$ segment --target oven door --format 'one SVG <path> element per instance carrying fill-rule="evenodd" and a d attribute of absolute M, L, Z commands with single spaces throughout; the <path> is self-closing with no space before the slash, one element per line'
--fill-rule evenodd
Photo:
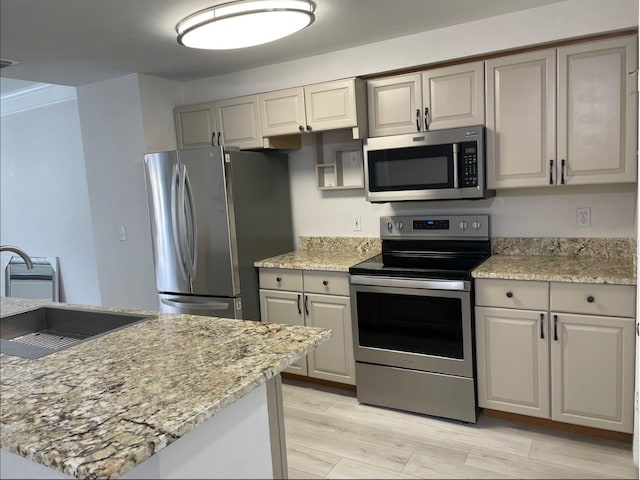
<path fill-rule="evenodd" d="M 351 276 L 351 302 L 355 361 L 473 378 L 473 362 L 471 296 L 469 282 L 457 281 L 429 280 L 362 276 Z"/>

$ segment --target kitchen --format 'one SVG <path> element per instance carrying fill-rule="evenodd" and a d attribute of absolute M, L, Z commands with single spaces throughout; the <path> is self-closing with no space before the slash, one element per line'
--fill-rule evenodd
<path fill-rule="evenodd" d="M 39 255 L 62 255 L 66 262 L 61 268 L 67 301 L 135 308 L 156 308 L 145 196 L 140 187 L 144 182 L 139 163 L 143 152 L 174 149 L 173 107 L 358 75 L 389 71 L 501 50 L 638 26 L 634 16 L 608 7 L 602 2 L 559 2 L 534 11 L 516 13 L 479 22 L 420 34 L 421 43 L 447 45 L 435 51 L 412 48 L 415 38 L 390 40 L 380 45 L 358 47 L 351 50 L 211 78 L 180 83 L 140 74 L 79 86 L 76 99 L 44 108 L 62 109 L 67 121 L 42 124 L 48 117 L 35 110 L 24 113 L 22 123 L 41 126 L 46 138 L 21 140 L 19 147 L 29 149 L 33 163 L 60 141 L 60 129 L 73 138 L 60 147 L 61 157 L 74 159 L 76 166 L 61 180 L 68 189 L 59 212 L 74 206 L 69 225 L 58 226 L 54 213 L 40 207 L 38 200 L 19 191 L 19 178 L 27 178 L 45 191 L 48 173 L 38 164 L 5 165 L 6 137 L 3 142 L 3 207 L 12 193 L 35 208 L 2 213 L 2 243 L 13 243 Z M 296 240 L 300 236 L 378 236 L 378 218 L 383 215 L 416 214 L 424 211 L 448 213 L 490 213 L 494 236 L 607 237 L 635 237 L 635 185 L 574 187 L 570 192 L 554 193 L 539 189 L 502 191 L 496 198 L 481 201 L 398 205 L 365 203 L 361 190 L 327 192 L 317 190 L 313 139 L 307 135 L 300 150 L 290 153 L 291 189 Z M 576 226 L 576 208 L 591 207 L 592 227 L 585 228 Z M 549 24 L 547 18 L 583 18 L 584 22 L 565 24 Z M 450 42 L 445 39 L 459 36 L 462 29 L 474 42 Z M 119 225 L 127 226 L 127 241 L 119 241 L 116 234 Z M 353 231 L 352 217 L 361 216 L 361 231 Z M 58 165 L 48 163 L 46 168 L 70 168 L 59 159 Z M 38 232 L 46 227 L 50 233 L 46 242 Z"/>

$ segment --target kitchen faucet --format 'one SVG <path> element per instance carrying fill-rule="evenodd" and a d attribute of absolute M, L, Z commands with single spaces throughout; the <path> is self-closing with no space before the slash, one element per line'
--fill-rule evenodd
<path fill-rule="evenodd" d="M 24 260 L 28 269 L 33 269 L 33 264 L 32 260 L 27 253 L 20 249 L 16 247 L 7 245 L 4 245 L 0 246 L 0 252 L 4 251 L 8 251 L 13 252 L 21 256 Z"/>

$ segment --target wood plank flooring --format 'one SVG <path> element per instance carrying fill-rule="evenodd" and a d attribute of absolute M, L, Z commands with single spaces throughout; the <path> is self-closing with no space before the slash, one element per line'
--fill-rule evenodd
<path fill-rule="evenodd" d="M 289 474 L 291 479 L 308 478 L 470 478 L 569 479 L 612 478 L 638 479 L 638 469 L 633 462 L 631 444 L 562 432 L 481 416 L 475 425 L 359 404 L 354 393 L 287 379 L 283 383 L 283 391 Z"/>

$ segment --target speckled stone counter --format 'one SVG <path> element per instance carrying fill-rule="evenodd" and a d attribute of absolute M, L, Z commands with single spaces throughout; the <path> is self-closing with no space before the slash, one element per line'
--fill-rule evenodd
<path fill-rule="evenodd" d="M 494 255 L 474 270 L 472 274 L 474 278 L 551 281 L 582 283 L 598 283 L 632 285 L 636 285 L 636 248 L 634 239 L 524 238 L 494 238 Z"/>
<path fill-rule="evenodd" d="M 150 319 L 38 359 L 28 359 L 0 354 L 0 444 L 1 448 L 77 478 L 117 478 L 261 385 L 330 337 L 330 331 L 323 329 L 196 316 L 116 309 L 109 310 L 148 314 Z M 0 304 L 0 317 L 56 303 L 2 297 Z"/>
<path fill-rule="evenodd" d="M 380 253 L 381 245 L 379 238 L 359 237 L 300 237 L 300 249 L 295 251 L 254 262 L 255 267 L 330 271 L 347 272 L 350 267 Z"/>

